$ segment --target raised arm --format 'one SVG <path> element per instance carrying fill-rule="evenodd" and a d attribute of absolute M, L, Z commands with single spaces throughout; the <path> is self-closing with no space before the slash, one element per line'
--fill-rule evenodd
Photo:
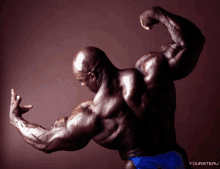
<path fill-rule="evenodd" d="M 10 120 L 13 125 L 19 130 L 24 140 L 32 146 L 46 153 L 50 153 L 52 152 L 61 150 L 72 151 L 80 149 L 86 146 L 92 137 L 94 130 L 95 117 L 88 108 L 92 101 L 88 101 L 81 104 L 73 111 L 69 118 L 66 117 L 58 119 L 50 130 L 48 130 L 36 124 L 32 124 L 22 118 L 22 114 L 28 111 L 33 106 L 27 105 L 29 106 L 19 106 L 21 101 L 21 97 L 16 95 L 12 88 L 12 94 L 10 112 Z"/>
<path fill-rule="evenodd" d="M 181 79 L 188 75 L 194 68 L 198 61 L 199 56 L 203 48 L 205 41 L 205 39 L 201 32 L 193 23 L 186 19 L 176 15 L 170 13 L 160 7 L 154 7 L 147 10 L 140 15 L 140 20 L 142 27 L 148 30 L 152 29 L 154 24 L 161 23 L 167 28 L 172 40 L 173 41 L 165 44 L 161 47 L 161 53 L 165 56 L 168 61 L 171 74 L 173 80 Z"/>

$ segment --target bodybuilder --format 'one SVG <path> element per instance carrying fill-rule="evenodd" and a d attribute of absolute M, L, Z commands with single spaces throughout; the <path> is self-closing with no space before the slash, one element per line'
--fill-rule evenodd
<path fill-rule="evenodd" d="M 84 148 L 92 138 L 97 144 L 110 149 L 118 150 L 120 155 L 121 159 L 125 161 L 125 169 L 135 168 L 136 163 L 132 158 L 144 156 L 148 159 L 152 159 L 161 155 L 172 153 L 176 154 L 181 162 L 181 166 L 186 166 L 183 168 L 190 168 L 185 151 L 177 145 L 174 126 L 174 118 L 176 102 L 174 80 L 182 79 L 190 73 L 194 68 L 204 45 L 205 39 L 198 28 L 191 22 L 179 16 L 170 13 L 160 7 L 154 7 L 147 10 L 140 15 L 140 22 L 143 28 L 147 30 L 152 29 L 154 25 L 161 22 L 167 29 L 172 38 L 172 42 L 164 44 L 159 52 L 152 52 L 144 54 L 137 62 L 133 68 L 119 70 L 109 60 L 103 51 L 95 47 L 87 47 L 79 51 L 73 61 L 73 72 L 77 80 L 84 86 L 96 94 L 93 100 L 84 102 L 77 106 L 69 117 L 64 117 L 57 120 L 52 128 L 48 130 L 38 125 L 30 123 L 22 118 L 22 114 L 26 112 L 33 107 L 30 105 L 20 106 L 21 97 L 16 95 L 15 91 L 12 88 L 12 94 L 10 112 L 10 121 L 20 132 L 25 141 L 34 147 L 46 153 L 50 153 L 61 150 L 72 151 L 78 150 Z M 155 165 L 163 167 L 158 160 Z M 177 169 L 177 166 L 172 167 Z"/>

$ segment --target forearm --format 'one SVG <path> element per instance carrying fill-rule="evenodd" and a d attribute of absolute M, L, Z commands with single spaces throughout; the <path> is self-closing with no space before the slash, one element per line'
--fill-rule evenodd
<path fill-rule="evenodd" d="M 38 125 L 29 123 L 29 122 L 25 120 L 21 117 L 14 117 L 10 119 L 11 123 L 12 124 L 18 129 L 22 136 L 25 141 L 32 146 L 36 148 L 36 149 L 43 150 L 47 147 L 46 140 L 39 137 L 48 132 L 48 130 Z"/>
<path fill-rule="evenodd" d="M 30 109 L 34 106 L 30 105 L 20 106 L 21 98 L 20 96 L 16 96 L 16 94 L 12 88 L 11 104 L 10 107 L 10 111 L 9 115 L 11 124 L 15 126 L 20 132 L 23 138 L 27 143 L 36 148 L 46 153 L 49 153 L 62 150 L 73 151 L 80 149 L 86 146 L 91 138 L 93 131 L 93 127 L 85 125 L 89 122 L 87 119 L 91 117 L 87 115 L 87 109 L 91 102 L 91 101 L 84 102 L 81 106 L 74 110 L 70 118 L 64 117 L 58 119 L 50 130 L 46 130 L 46 129 L 38 125 L 30 123 L 22 118 L 22 114 L 26 113 Z M 85 113 L 82 112 L 86 111 Z"/>
<path fill-rule="evenodd" d="M 198 46 L 203 43 L 205 39 L 198 27 L 188 20 L 180 16 L 172 14 L 160 7 L 156 7 L 157 11 L 157 17 L 160 23 L 161 22 L 167 28 L 170 35 L 173 41 L 176 45 L 181 46 L 193 47 Z"/>

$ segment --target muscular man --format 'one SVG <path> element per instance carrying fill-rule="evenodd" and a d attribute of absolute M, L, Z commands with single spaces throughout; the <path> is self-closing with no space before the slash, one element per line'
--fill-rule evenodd
<path fill-rule="evenodd" d="M 48 130 L 38 125 L 30 123 L 22 118 L 22 114 L 26 112 L 32 107 L 31 105 L 19 106 L 22 98 L 16 94 L 12 88 L 10 116 L 11 123 L 19 130 L 25 141 L 34 147 L 46 153 L 49 153 L 61 150 L 72 151 L 81 149 L 86 146 L 91 139 L 100 145 L 110 149 L 118 150 L 120 155 L 121 159 L 125 161 L 125 169 L 134 168 L 138 166 L 138 168 L 144 167 L 137 163 L 138 157 L 145 157 L 145 167 L 151 165 L 157 166 L 175 168 L 190 168 L 185 151 L 177 145 L 176 141 L 174 125 L 174 118 L 176 102 L 175 89 L 173 81 L 178 79 L 182 79 L 192 71 L 196 64 L 203 47 L 205 39 L 198 28 L 188 20 L 176 15 L 171 14 L 160 7 L 154 7 L 147 10 L 140 15 L 140 19 L 142 27 L 149 30 L 156 24 L 160 22 L 164 24 L 172 38 L 172 42 L 163 45 L 160 52 L 151 52 L 143 55 L 137 62 L 133 68 L 120 70 L 115 67 L 109 60 L 103 51 L 94 47 L 86 47 L 78 52 L 73 62 L 73 71 L 78 81 L 84 86 L 96 94 L 93 100 L 82 103 L 74 109 L 70 116 L 58 119 L 52 128 Z M 165 163 L 162 159 L 166 159 Z"/>

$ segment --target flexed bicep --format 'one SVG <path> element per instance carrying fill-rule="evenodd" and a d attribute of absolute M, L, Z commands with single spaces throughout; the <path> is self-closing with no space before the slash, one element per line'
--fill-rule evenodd
<path fill-rule="evenodd" d="M 92 111 L 88 109 L 88 102 L 85 102 L 76 107 L 76 108 L 68 118 L 67 117 L 61 118 L 56 121 L 54 125 L 51 129 L 47 134 L 48 135 L 47 146 L 44 150 L 44 152 L 50 153 L 55 151 L 64 150 L 69 151 L 73 151 L 81 149 L 85 147 L 91 139 L 93 135 L 94 131 L 94 125 L 96 120 L 95 116 L 92 112 Z M 43 136 L 41 137 L 47 138 L 47 136 Z"/>
<path fill-rule="evenodd" d="M 188 20 L 184 18 L 170 13 L 160 7 L 154 7 L 148 10 L 147 10 L 142 14 L 140 18 L 143 24 L 145 20 L 149 21 L 145 18 L 153 17 L 153 20 L 157 20 L 157 21 L 162 23 L 167 28 L 173 42 L 165 43 L 161 48 L 161 53 L 165 56 L 168 61 L 171 75 L 173 80 L 181 79 L 188 75 L 195 67 L 197 63 L 205 42 L 205 39 L 198 27 Z M 147 26 L 148 21 L 145 25 L 141 25 L 145 28 Z"/>
<path fill-rule="evenodd" d="M 186 19 L 176 15 L 174 15 L 166 11 L 161 8 L 159 8 L 160 13 L 159 17 L 160 16 L 159 20 L 167 27 L 169 33 L 172 39 L 172 42 L 165 43 L 161 48 L 161 50 L 165 57 L 168 59 L 170 70 L 173 80 L 177 80 L 183 78 L 191 73 L 192 71 L 195 67 L 197 63 L 205 42 L 205 39 L 201 32 L 193 23 Z"/>

